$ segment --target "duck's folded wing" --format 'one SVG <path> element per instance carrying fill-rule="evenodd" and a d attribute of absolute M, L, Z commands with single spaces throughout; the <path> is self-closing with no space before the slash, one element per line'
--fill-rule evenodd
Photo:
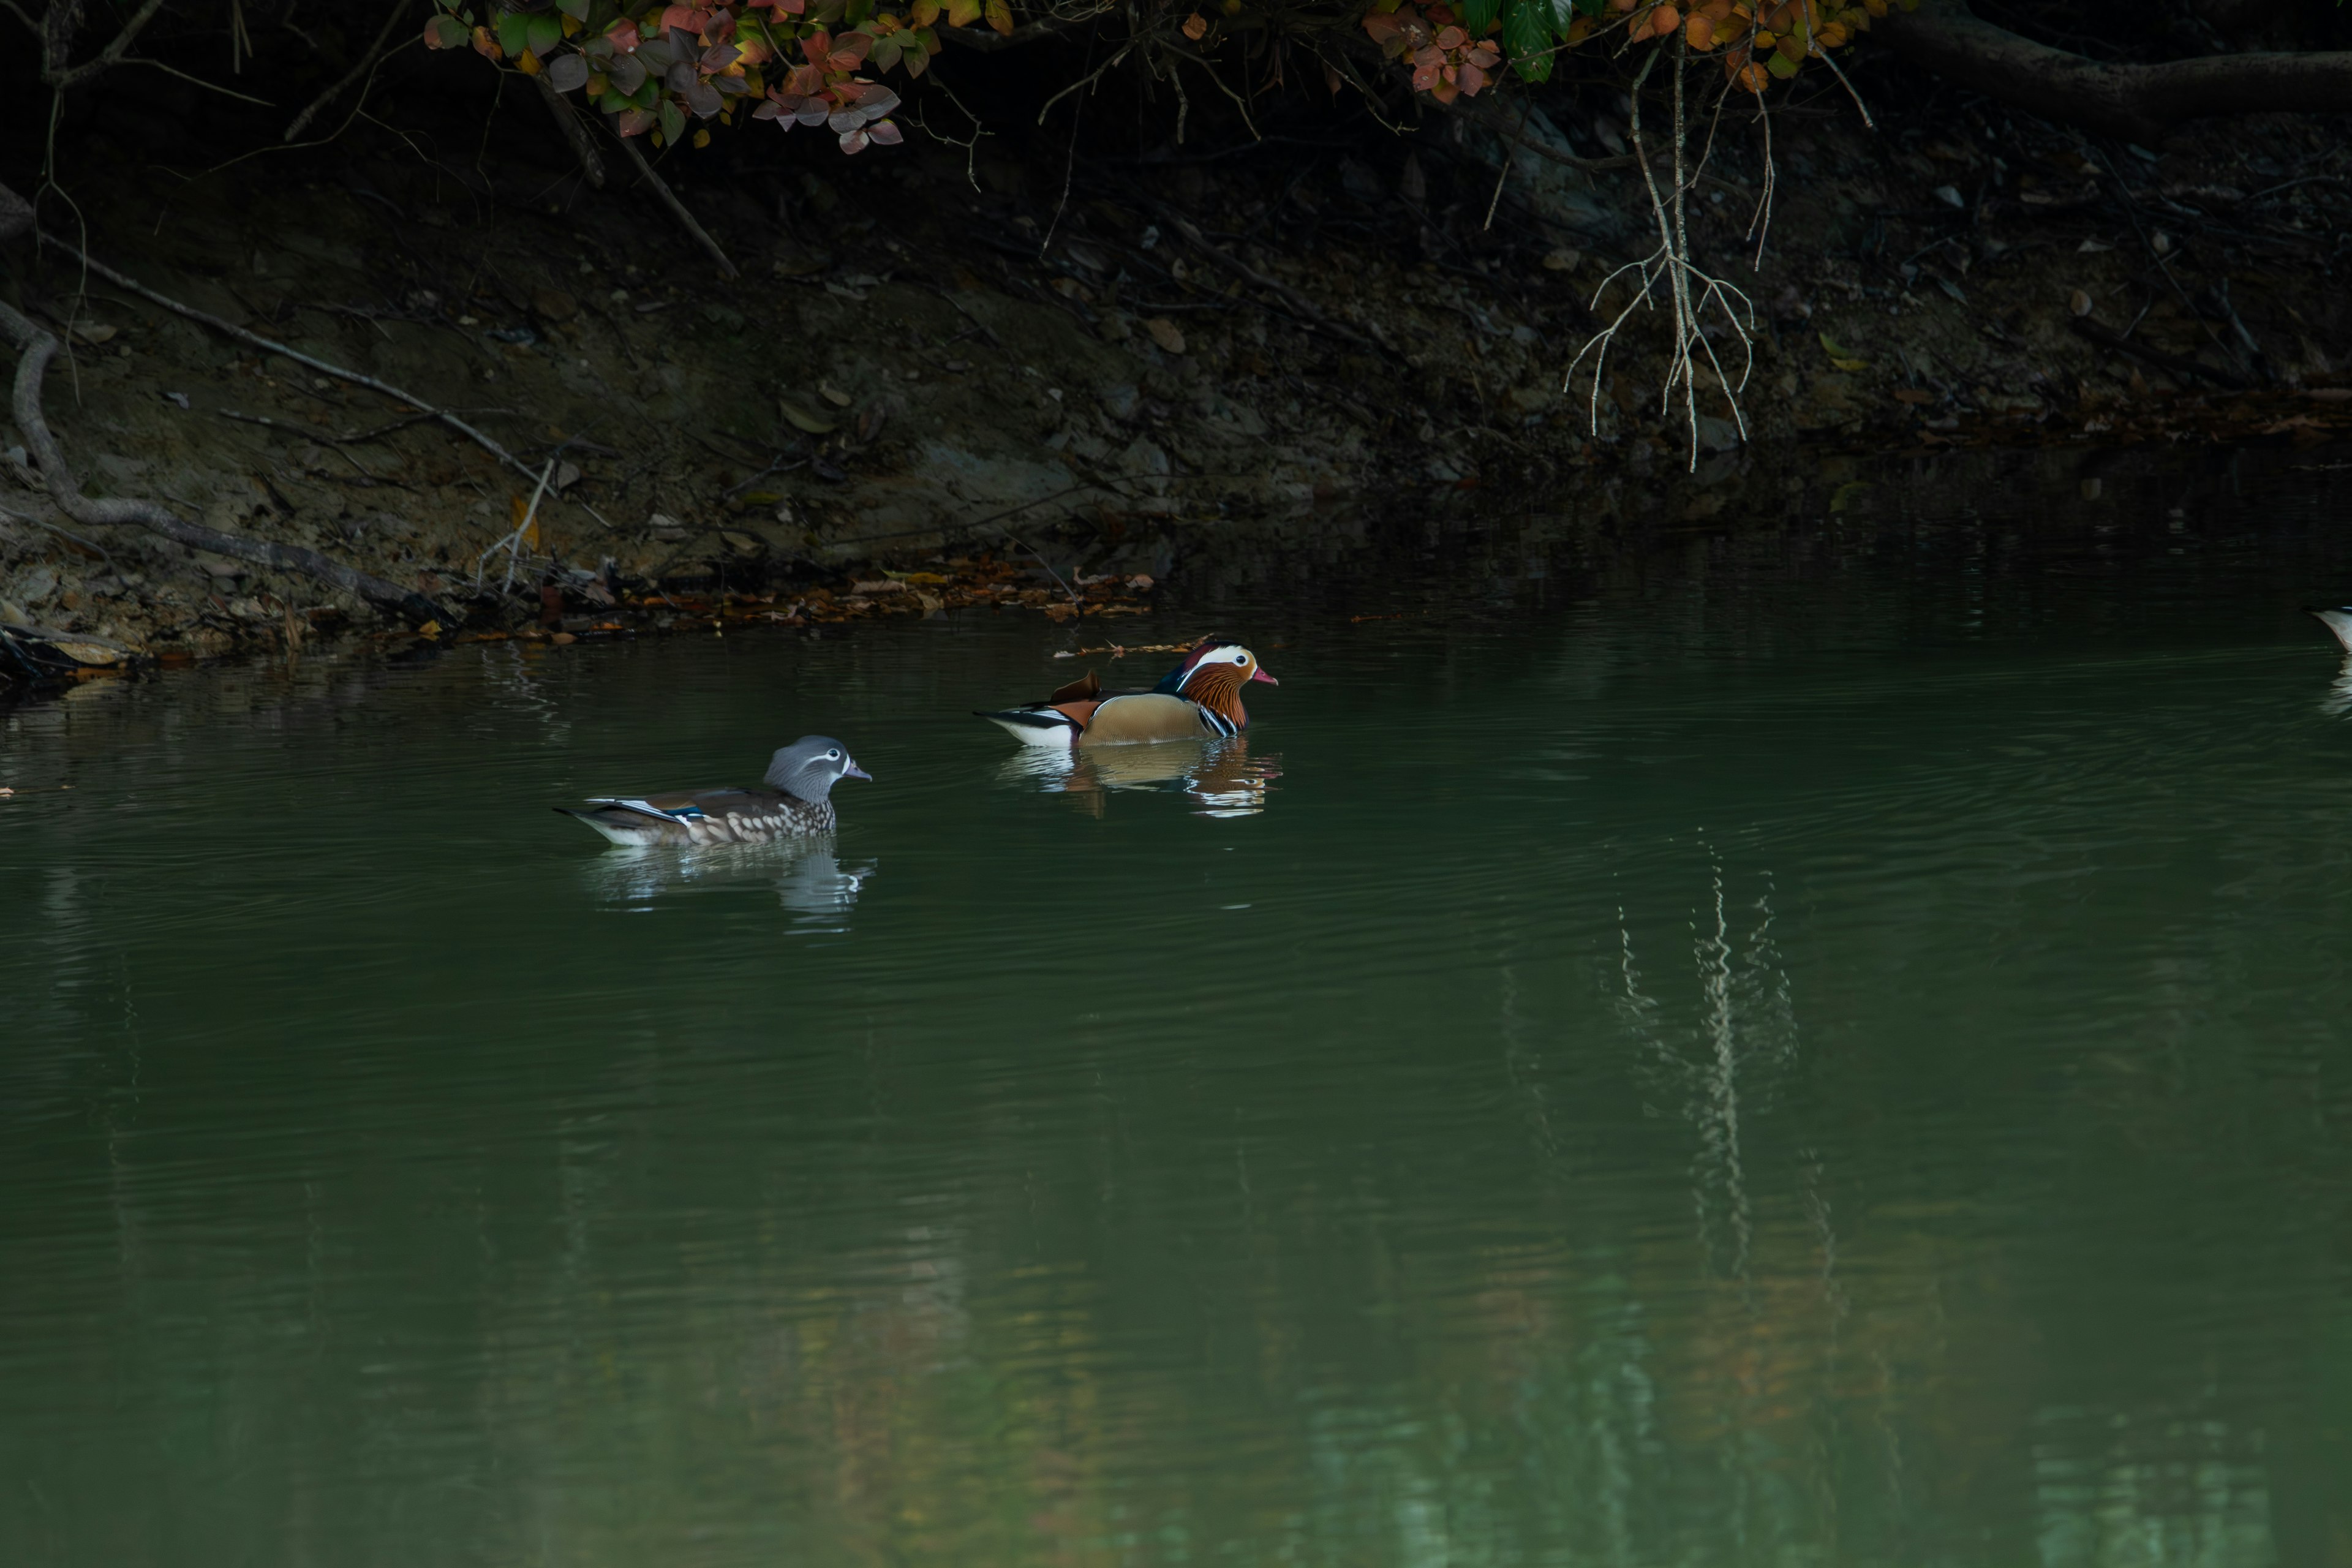
<path fill-rule="evenodd" d="M 1114 696 L 1095 706 L 1085 737 L 1088 744 L 1199 739 L 1205 735 L 1229 735 L 1237 731 L 1219 716 L 1185 698 L 1156 692 Z"/>
<path fill-rule="evenodd" d="M 763 817 L 774 815 L 785 798 L 773 791 L 731 788 L 695 792 L 677 792 L 635 797 L 594 797 L 589 804 L 681 821 L 717 817 L 743 816 Z"/>

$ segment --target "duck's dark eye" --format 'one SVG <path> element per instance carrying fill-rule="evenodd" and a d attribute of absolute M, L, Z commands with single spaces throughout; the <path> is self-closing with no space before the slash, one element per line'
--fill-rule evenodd
<path fill-rule="evenodd" d="M 826 753 L 827 760 L 840 761 L 842 753 L 837 748 L 830 751 Z"/>
<path fill-rule="evenodd" d="M 1244 652 L 1238 657 L 1236 663 L 1238 668 L 1245 668 L 1250 662 L 1250 656 Z"/>

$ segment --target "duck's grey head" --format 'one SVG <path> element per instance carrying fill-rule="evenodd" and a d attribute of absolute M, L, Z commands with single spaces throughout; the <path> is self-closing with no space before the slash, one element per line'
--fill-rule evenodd
<path fill-rule="evenodd" d="M 822 736 L 806 736 L 775 752 L 762 783 L 809 802 L 824 802 L 835 783 L 845 776 L 871 781 L 871 776 L 859 767 L 838 740 Z"/>

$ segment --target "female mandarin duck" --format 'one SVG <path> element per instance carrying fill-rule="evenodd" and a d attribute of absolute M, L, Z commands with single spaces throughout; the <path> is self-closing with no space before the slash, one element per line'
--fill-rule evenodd
<path fill-rule="evenodd" d="M 1223 637 L 1204 638 L 1152 691 L 1103 696 L 1094 672 L 1054 692 L 1047 700 L 1012 710 L 981 714 L 1032 746 L 1060 748 L 1235 736 L 1247 727 L 1248 716 L 1240 698 L 1243 686 L 1250 681 L 1278 684 L 1244 647 Z"/>
<path fill-rule="evenodd" d="M 775 752 L 760 788 L 730 788 L 635 797 L 601 797 L 592 800 L 590 809 L 555 808 L 584 822 L 613 843 L 630 846 L 685 846 L 765 842 L 829 832 L 836 826 L 835 811 L 828 796 L 833 785 L 845 776 L 871 781 L 837 740 L 808 735 Z"/>

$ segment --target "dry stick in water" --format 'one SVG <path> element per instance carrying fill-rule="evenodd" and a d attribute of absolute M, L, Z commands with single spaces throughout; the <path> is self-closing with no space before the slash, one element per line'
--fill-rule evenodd
<path fill-rule="evenodd" d="M 95 259 L 68 242 L 40 230 L 38 240 L 70 254 L 93 272 L 173 311 L 268 352 L 276 353 L 330 376 L 368 388 L 407 405 L 469 438 L 501 463 L 525 478 L 537 479 L 537 472 L 508 451 L 493 438 L 453 414 L 376 378 L 310 356 L 173 299 Z"/>
<path fill-rule="evenodd" d="M 42 410 L 42 382 L 59 345 L 57 338 L 12 308 L 0 302 L 0 334 L 20 352 L 11 410 L 57 506 L 68 516 L 84 524 L 136 524 L 191 548 L 206 550 L 281 571 L 302 574 L 373 602 L 399 608 L 421 623 L 452 619 L 446 611 L 420 593 L 372 575 L 304 548 L 254 540 L 191 523 L 155 502 L 117 498 L 97 499 L 82 495 Z"/>

